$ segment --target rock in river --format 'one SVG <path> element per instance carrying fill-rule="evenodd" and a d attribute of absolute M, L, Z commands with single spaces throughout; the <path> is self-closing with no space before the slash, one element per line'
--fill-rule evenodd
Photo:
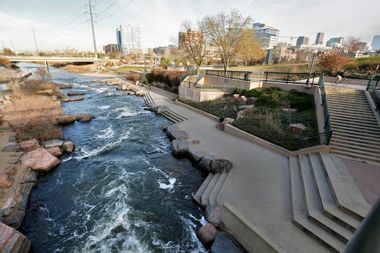
<path fill-rule="evenodd" d="M 62 151 L 61 151 L 60 147 L 56 146 L 58 147 L 53 147 L 46 150 L 51 154 L 56 157 L 58 157 L 62 155 Z"/>
<path fill-rule="evenodd" d="M 40 146 L 37 140 L 35 139 L 31 139 L 33 140 L 24 141 L 20 143 L 20 149 L 25 152 L 28 152 L 36 149 L 40 147 Z"/>
<path fill-rule="evenodd" d="M 0 222 L 0 252 L 5 253 L 28 253 L 30 249 L 31 244 L 29 240 L 23 235 L 19 232 L 13 228 L 8 226 L 3 223 Z"/>
<path fill-rule="evenodd" d="M 66 141 L 64 142 L 62 147 L 64 151 L 70 153 L 74 152 L 75 148 L 75 144 L 73 142 L 69 141 Z"/>
<path fill-rule="evenodd" d="M 213 242 L 218 232 L 218 231 L 214 225 L 210 223 L 208 223 L 204 225 L 199 229 L 197 234 L 200 240 L 204 245 L 208 245 Z"/>
<path fill-rule="evenodd" d="M 171 139 L 183 140 L 187 140 L 189 138 L 188 134 L 184 131 L 180 129 L 176 126 L 175 125 L 171 125 L 166 128 L 166 135 Z"/>
<path fill-rule="evenodd" d="M 77 121 L 82 122 L 88 122 L 92 120 L 93 116 L 89 114 L 79 114 L 75 116 Z"/>
<path fill-rule="evenodd" d="M 61 125 L 65 125 L 70 124 L 75 122 L 76 118 L 75 116 L 71 115 L 64 115 L 62 116 L 57 119 L 57 123 Z"/>
<path fill-rule="evenodd" d="M 53 168 L 57 166 L 60 162 L 60 160 L 55 157 L 56 156 L 51 155 L 48 151 L 43 148 L 39 148 L 37 149 L 27 153 L 23 156 L 21 160 L 23 165 L 29 167 L 34 170 L 41 171 L 48 171 Z"/>
<path fill-rule="evenodd" d="M 206 219 L 216 227 L 219 228 L 221 228 L 222 224 L 221 215 L 221 211 L 219 207 L 218 206 L 210 205 L 206 207 Z"/>
<path fill-rule="evenodd" d="M 62 147 L 64 142 L 62 141 L 64 140 L 58 139 L 53 139 L 51 140 L 45 141 L 42 143 L 44 148 L 48 149 L 54 147 Z"/>
<path fill-rule="evenodd" d="M 172 144 L 172 151 L 174 155 L 182 155 L 187 153 L 189 148 L 188 142 L 185 140 L 175 140 L 177 139 L 173 140 L 171 144 Z"/>

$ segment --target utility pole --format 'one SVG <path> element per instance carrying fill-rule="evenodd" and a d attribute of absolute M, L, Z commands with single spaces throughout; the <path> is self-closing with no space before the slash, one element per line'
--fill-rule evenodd
<path fill-rule="evenodd" d="M 32 28 L 32 31 L 34 39 L 36 50 L 38 56 L 39 52 L 36 38 L 34 30 L 34 28 Z"/>
<path fill-rule="evenodd" d="M 12 47 L 13 52 L 16 52 L 12 39 L 10 39 L 10 43 Z"/>
<path fill-rule="evenodd" d="M 98 57 L 96 45 L 95 32 L 94 27 L 93 16 L 91 0 L 88 0 L 89 6 L 90 15 L 91 25 L 92 31 L 93 43 L 95 58 L 97 59 Z"/>

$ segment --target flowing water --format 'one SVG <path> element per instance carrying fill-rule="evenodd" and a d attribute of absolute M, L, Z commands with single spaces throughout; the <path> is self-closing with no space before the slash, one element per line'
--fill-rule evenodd
<path fill-rule="evenodd" d="M 93 78 L 70 74 L 64 71 L 51 68 L 54 81 L 75 84 L 72 90 L 86 92 L 85 100 L 77 102 L 65 103 L 63 107 L 66 114 L 89 113 L 97 117 L 89 123 L 76 123 L 64 128 L 65 139 L 75 141 L 77 148 L 75 153 L 63 156 L 61 165 L 50 172 L 39 177 L 39 182 L 32 192 L 27 211 L 22 227 L 22 232 L 32 241 L 32 252 L 175 252 L 202 252 L 206 251 L 196 237 L 195 231 L 203 221 L 202 211 L 192 202 L 192 197 L 203 181 L 201 173 L 192 167 L 189 161 L 174 159 L 170 153 L 170 143 L 162 131 L 163 126 L 171 123 L 165 119 L 143 109 L 143 98 L 128 96 L 122 91 L 117 91 L 116 88 L 94 83 Z M 29 64 L 20 66 L 26 69 L 35 66 Z"/>

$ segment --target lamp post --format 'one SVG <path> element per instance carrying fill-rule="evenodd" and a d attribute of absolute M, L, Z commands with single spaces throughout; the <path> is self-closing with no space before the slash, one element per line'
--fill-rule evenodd
<path fill-rule="evenodd" d="M 309 87 L 310 83 L 310 80 L 312 72 L 314 65 L 315 57 L 318 52 L 319 51 L 315 50 L 313 52 L 310 68 L 308 78 L 306 83 Z"/>

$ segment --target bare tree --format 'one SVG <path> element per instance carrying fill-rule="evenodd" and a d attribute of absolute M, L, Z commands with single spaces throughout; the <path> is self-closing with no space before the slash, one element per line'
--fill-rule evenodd
<path fill-rule="evenodd" d="M 204 63 L 206 55 L 208 54 L 208 48 L 206 39 L 204 31 L 202 26 L 198 26 L 197 30 L 192 30 L 191 23 L 186 20 L 182 25 L 182 31 L 179 37 L 179 52 L 185 60 L 189 61 L 195 65 L 198 72 L 200 66 Z"/>
<path fill-rule="evenodd" d="M 237 44 L 237 53 L 239 60 L 243 62 L 243 64 L 247 66 L 248 64 L 249 63 L 253 62 L 257 62 L 264 59 L 266 55 L 266 53 L 258 43 L 256 42 L 254 33 L 253 29 L 246 29 L 242 31 L 240 38 Z"/>
<path fill-rule="evenodd" d="M 239 11 L 233 10 L 227 15 L 223 12 L 220 13 L 214 16 L 207 16 L 201 20 L 201 24 L 202 30 L 204 30 L 207 38 L 209 41 L 211 46 L 215 48 L 225 71 L 226 71 L 232 62 L 236 59 L 237 53 L 237 45 L 239 42 L 241 36 L 241 32 L 248 27 L 251 22 L 251 17 L 243 17 Z"/>

